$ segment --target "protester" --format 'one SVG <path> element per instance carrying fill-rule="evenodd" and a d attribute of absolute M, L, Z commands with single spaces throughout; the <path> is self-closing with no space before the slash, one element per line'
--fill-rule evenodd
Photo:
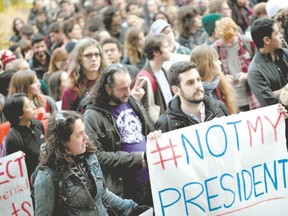
<path fill-rule="evenodd" d="M 175 36 L 173 30 L 168 22 L 163 19 L 159 19 L 155 21 L 154 21 L 150 28 L 150 33 L 154 34 L 158 34 L 162 33 L 166 35 L 169 41 L 169 45 L 171 46 L 171 51 L 174 53 L 188 55 L 190 55 L 191 51 L 190 49 L 186 47 L 181 45 L 175 40 Z"/>
<path fill-rule="evenodd" d="M 53 216 L 58 215 L 103 215 L 107 216 L 114 212 L 114 215 L 135 216 L 140 214 L 149 208 L 148 206 L 140 206 L 131 200 L 124 200 L 114 194 L 107 189 L 104 182 L 102 172 L 95 154 L 96 149 L 90 141 L 85 131 L 84 125 L 81 119 L 81 115 L 72 111 L 59 112 L 50 119 L 47 132 L 47 140 L 41 151 L 39 169 L 34 183 L 35 205 L 35 216 L 49 215 Z"/>
<path fill-rule="evenodd" d="M 140 69 L 145 65 L 147 59 L 145 55 L 144 56 L 143 48 L 144 40 L 145 38 L 143 29 L 142 29 L 138 27 L 131 27 L 127 32 L 125 36 L 124 50 L 124 54 L 123 63 L 126 64 L 130 64 L 135 66 Z"/>
<path fill-rule="evenodd" d="M 131 78 L 128 71 L 121 64 L 112 64 L 105 69 L 98 80 L 96 86 L 91 95 L 91 101 L 88 105 L 83 117 L 86 132 L 97 148 L 97 155 L 104 173 L 104 177 L 106 182 L 107 188 L 118 195 L 124 198 L 130 198 L 141 204 L 152 205 L 152 199 L 150 186 L 147 166 L 145 160 L 144 152 L 146 151 L 146 137 L 149 132 L 153 131 L 153 127 L 149 120 L 144 108 L 140 102 L 132 96 L 130 88 L 131 84 Z"/>
<path fill-rule="evenodd" d="M 44 134 L 44 130 L 43 126 L 41 122 L 35 120 L 37 117 L 37 113 L 36 108 L 27 96 L 23 93 L 15 93 L 7 98 L 4 105 L 3 112 L 7 120 L 10 122 L 11 126 L 10 132 L 8 134 L 5 139 L 5 145 L 6 155 L 14 153 L 14 152 L 21 151 L 25 153 L 25 160 L 29 178 L 38 164 L 39 155 L 40 147 L 45 141 Z"/>
<path fill-rule="evenodd" d="M 141 100 L 149 117 L 152 122 L 155 122 L 159 115 L 165 112 L 168 103 L 169 103 L 173 96 L 167 79 L 167 75 L 165 70 L 163 67 L 164 62 L 170 59 L 171 55 L 171 49 L 170 51 L 169 41 L 166 35 L 162 34 L 149 34 L 145 41 L 144 47 L 144 51 L 146 55 L 149 60 L 147 63 L 140 71 L 136 76 L 140 78 L 148 78 L 146 85 L 144 86 L 145 94 Z"/>
<path fill-rule="evenodd" d="M 256 53 L 249 67 L 248 80 L 249 85 L 260 103 L 261 107 L 268 106 L 279 102 L 279 96 L 282 90 L 288 81 L 288 50 L 284 48 L 281 48 L 282 44 L 281 40 L 282 36 L 279 30 L 279 28 L 274 20 L 265 18 L 267 19 L 259 19 L 255 21 L 251 27 L 251 32 L 252 38 L 257 47 Z"/>
<path fill-rule="evenodd" d="M 246 111 L 254 109 L 259 107 L 258 101 L 257 101 L 252 93 L 250 88 L 247 83 L 248 73 L 248 68 L 253 56 L 255 52 L 255 45 L 251 39 L 237 32 L 237 25 L 232 19 L 228 17 L 224 17 L 217 21 L 216 22 L 216 30 L 215 28 L 216 35 L 219 39 L 215 41 L 212 45 L 218 52 L 219 58 L 222 63 L 222 70 L 225 75 L 233 85 L 237 93 L 237 103 L 240 111 Z"/>
<path fill-rule="evenodd" d="M 185 5 L 185 6 L 180 7 L 178 11 L 178 29 L 179 33 L 178 42 L 182 45 L 192 50 L 193 50 L 195 46 L 203 44 L 208 36 L 202 27 L 200 12 L 193 6 L 189 5 Z"/>
<path fill-rule="evenodd" d="M 0 74 L 0 101 L 1 105 L 0 114 L 0 123 L 3 123 L 7 121 L 2 111 L 3 109 L 6 98 L 8 95 L 8 93 L 10 81 L 12 77 L 15 72 L 14 70 L 7 70 L 1 73 Z"/>
<path fill-rule="evenodd" d="M 246 30 L 250 22 L 250 19 L 253 12 L 252 8 L 250 8 L 248 4 L 248 0 L 240 0 L 242 1 L 236 0 L 229 0 L 228 3 L 232 11 L 232 18 L 238 26 L 240 26 L 243 32 Z"/>
<path fill-rule="evenodd" d="M 75 42 L 75 43 L 81 39 L 82 39 L 83 35 L 82 30 L 79 24 L 74 17 L 64 21 L 63 24 L 62 29 L 63 27 L 63 32 L 65 36 L 64 42 L 65 46 L 66 46 L 68 42 Z"/>
<path fill-rule="evenodd" d="M 51 48 L 50 48 L 52 52 L 57 48 L 63 46 L 65 37 L 62 30 L 62 23 L 60 22 L 52 22 L 49 26 L 47 32 L 51 44 Z"/>
<path fill-rule="evenodd" d="M 106 61 L 104 57 L 103 52 L 101 47 L 97 41 L 91 38 L 85 38 L 77 42 L 75 47 L 71 56 L 70 64 L 68 68 L 68 72 L 70 77 L 70 86 L 64 90 L 62 98 L 62 110 L 73 110 L 83 112 L 85 108 L 85 99 L 90 93 L 93 86 L 95 85 L 96 81 L 106 66 Z"/>
<path fill-rule="evenodd" d="M 177 62 L 171 66 L 168 75 L 169 81 L 173 92 L 175 96 L 168 105 L 166 112 L 158 118 L 155 124 L 155 130 L 161 130 L 163 133 L 196 124 L 201 123 L 212 120 L 213 118 L 225 116 L 230 115 L 224 103 L 218 101 L 204 94 L 204 89 L 201 80 L 201 78 L 196 68 L 195 63 L 191 62 Z"/>
<path fill-rule="evenodd" d="M 224 102 L 230 114 L 234 114 L 238 112 L 238 107 L 236 99 L 236 94 L 235 90 L 232 85 L 227 78 L 223 73 L 221 67 L 221 61 L 219 60 L 219 56 L 217 52 L 213 47 L 205 45 L 201 45 L 196 47 L 195 47 L 191 54 L 190 60 L 197 65 L 197 69 L 200 75 L 204 89 L 205 93 L 209 96 L 217 100 Z"/>
<path fill-rule="evenodd" d="M 25 59 L 21 58 L 13 60 L 11 66 L 11 70 L 17 71 L 22 70 L 28 70 L 30 69 L 29 64 Z"/>
<path fill-rule="evenodd" d="M 17 59 L 17 58 L 14 53 L 9 50 L 1 50 L 0 53 L 0 62 L 2 63 L 3 67 L 2 69 L 4 70 L 8 70 L 11 69 L 11 65 L 13 61 Z"/>
<path fill-rule="evenodd" d="M 69 57 L 67 51 L 63 48 L 56 48 L 53 52 L 50 59 L 49 66 L 49 71 L 45 72 L 43 75 L 43 81 L 48 84 L 49 82 L 50 77 L 54 72 L 59 71 L 67 71 L 68 67 L 68 59 Z"/>
<path fill-rule="evenodd" d="M 17 17 L 15 19 L 14 17 L 13 23 L 13 27 L 12 25 L 13 30 L 13 34 L 10 38 L 9 40 L 13 42 L 19 42 L 20 38 L 19 34 L 20 32 L 20 30 L 24 23 L 25 25 L 25 23 L 21 18 Z"/>
<path fill-rule="evenodd" d="M 67 72 L 65 71 L 58 71 L 56 72 L 55 72 L 50 76 L 48 84 L 50 92 L 50 96 L 55 100 L 57 106 L 57 102 L 61 101 L 64 90 L 65 89 L 69 86 L 69 76 Z M 58 110 L 61 109 L 62 105 L 60 106 L 58 106 Z"/>
<path fill-rule="evenodd" d="M 31 69 L 36 72 L 38 78 L 41 79 L 42 79 L 44 73 L 48 71 L 50 59 L 50 53 L 47 47 L 47 45 L 42 34 L 38 33 L 34 35 L 32 39 L 32 46 L 34 53 L 34 54 L 31 60 L 30 58 L 29 64 Z"/>
<path fill-rule="evenodd" d="M 108 6 L 104 13 L 103 17 L 103 21 L 105 28 L 109 33 L 111 36 L 112 37 L 116 38 L 122 44 L 124 44 L 124 37 L 127 29 L 125 28 L 121 25 L 122 21 L 121 15 L 119 10 L 114 6 Z"/>
<path fill-rule="evenodd" d="M 231 19 L 232 13 L 230 6 L 227 4 L 227 0 L 210 0 L 209 3 L 208 10 L 209 8 L 209 13 L 214 13 L 219 14 L 223 17 L 230 17 Z"/>
<path fill-rule="evenodd" d="M 23 41 L 27 41 L 31 42 L 32 38 L 34 34 L 35 33 L 33 28 L 31 24 L 23 24 L 19 31 L 19 43 L 22 43 Z"/>
<path fill-rule="evenodd" d="M 280 31 L 283 32 L 283 38 L 282 42 L 284 43 L 284 47 L 283 45 L 282 47 L 288 48 L 288 17 L 288 6 L 284 9 L 280 11 L 282 12 L 280 12 L 276 15 L 275 20 L 276 20 L 279 27 L 281 28 Z"/>
<path fill-rule="evenodd" d="M 117 39 L 113 38 L 107 38 L 109 39 L 105 39 L 101 44 L 103 51 L 105 57 L 108 62 L 108 64 L 120 64 L 122 60 L 123 53 L 121 44 L 120 43 Z M 128 70 L 132 80 L 134 79 L 139 71 L 139 70 L 136 66 L 128 64 L 123 64 L 124 67 Z"/>
<path fill-rule="evenodd" d="M 51 114 L 58 110 L 57 109 L 55 102 L 52 98 L 46 95 L 43 95 L 40 90 L 40 85 L 41 85 L 37 77 L 35 72 L 30 70 L 21 70 L 19 71 L 18 71 L 12 76 L 9 87 L 9 91 L 8 95 L 10 96 L 16 93 L 25 93 L 31 102 L 37 109 L 39 115 L 44 115 L 43 118 L 38 117 L 40 120 L 44 118 L 49 118 Z"/>
<path fill-rule="evenodd" d="M 210 45 L 212 44 L 218 39 L 215 33 L 216 21 L 220 19 L 221 17 L 221 15 L 220 14 L 216 14 L 212 13 L 213 14 L 208 14 L 202 17 L 202 25 L 208 35 L 208 36 L 205 43 L 206 45 Z"/>

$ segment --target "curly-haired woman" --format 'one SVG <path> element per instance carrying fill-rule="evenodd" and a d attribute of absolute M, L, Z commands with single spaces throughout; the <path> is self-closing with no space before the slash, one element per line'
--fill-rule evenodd
<path fill-rule="evenodd" d="M 42 150 L 40 156 L 39 170 L 36 177 L 34 186 L 35 202 L 35 215 L 70 215 L 101 215 L 105 216 L 112 215 L 138 215 L 149 208 L 148 206 L 138 206 L 133 200 L 124 200 L 111 192 L 106 188 L 103 179 L 103 175 L 99 163 L 95 154 L 96 149 L 89 139 L 84 130 L 84 125 L 81 119 L 81 115 L 73 111 L 64 111 L 52 116 L 48 125 L 47 136 L 47 141 Z"/>

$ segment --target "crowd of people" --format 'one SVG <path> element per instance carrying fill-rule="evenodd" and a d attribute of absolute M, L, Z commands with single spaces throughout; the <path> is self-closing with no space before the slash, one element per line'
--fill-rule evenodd
<path fill-rule="evenodd" d="M 153 206 L 146 152 L 147 137 L 153 138 L 161 133 L 208 121 L 214 118 L 235 114 L 282 102 L 285 107 L 288 103 L 288 46 L 288 2 L 280 0 L 97 0 L 34 0 L 27 21 L 16 17 L 13 21 L 13 34 L 10 38 L 11 46 L 0 51 L 0 141 L 1 157 L 20 150 L 26 154 L 25 160 L 34 195 L 34 215 L 138 215 Z M 279 109 L 287 118 L 287 112 L 283 106 L 279 105 Z"/>

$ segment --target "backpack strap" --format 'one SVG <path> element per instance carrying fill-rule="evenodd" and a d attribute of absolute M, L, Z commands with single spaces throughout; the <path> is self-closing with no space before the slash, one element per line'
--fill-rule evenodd
<path fill-rule="evenodd" d="M 246 49 L 249 53 L 252 59 L 252 56 L 253 58 L 255 52 L 254 47 L 252 44 L 253 42 L 249 40 L 250 41 L 246 40 L 249 39 L 243 35 L 242 36 L 241 35 L 242 39 L 244 45 Z"/>
<path fill-rule="evenodd" d="M 151 73 L 150 73 L 146 70 L 141 70 L 137 75 L 137 77 L 145 76 L 146 77 L 149 79 L 152 86 L 153 92 L 154 94 L 156 91 L 156 87 L 157 85 L 155 79 L 152 75 Z"/>

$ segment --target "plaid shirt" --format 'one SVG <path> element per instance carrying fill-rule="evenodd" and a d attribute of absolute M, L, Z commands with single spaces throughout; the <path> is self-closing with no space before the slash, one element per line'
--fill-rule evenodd
<path fill-rule="evenodd" d="M 238 59 L 242 72 L 247 73 L 248 73 L 248 68 L 254 54 L 255 46 L 254 42 L 251 39 L 249 42 L 250 47 L 246 47 L 244 41 L 243 43 L 243 38 L 238 32 L 236 35 L 238 43 Z M 223 72 L 225 75 L 230 74 L 228 69 L 227 54 L 226 49 L 222 41 L 223 40 L 218 39 L 212 46 L 215 47 L 219 55 L 219 57 L 222 63 L 222 68 Z M 246 81 L 247 87 L 247 91 L 250 109 L 250 110 L 255 109 L 260 107 L 260 105 L 256 98 L 249 87 L 247 82 Z M 254 53 L 249 53 L 252 51 Z M 246 57 L 250 56 L 249 57 L 249 58 Z"/>

